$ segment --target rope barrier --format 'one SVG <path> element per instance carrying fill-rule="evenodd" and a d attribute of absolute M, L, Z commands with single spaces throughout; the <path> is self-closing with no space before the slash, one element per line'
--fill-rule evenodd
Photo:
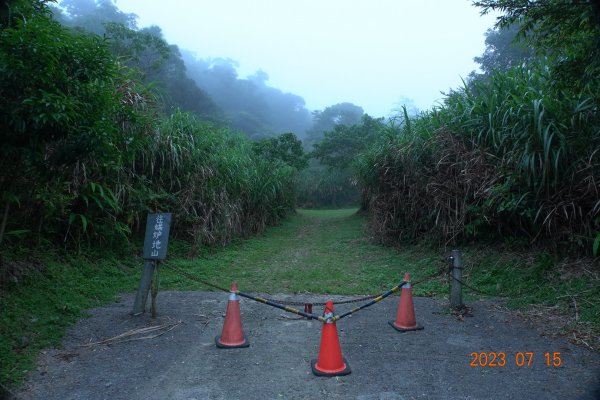
<path fill-rule="evenodd" d="M 333 322 L 341 319 L 351 315 L 363 309 L 371 306 L 379 302 L 390 295 L 398 291 L 408 282 L 404 281 L 402 283 L 394 287 L 385 293 L 377 297 L 370 302 L 363 305 L 359 307 L 353 309 L 343 314 L 333 317 Z"/>
<path fill-rule="evenodd" d="M 239 291 L 235 292 L 239 296 L 245 297 L 258 302 L 269 305 L 273 307 L 311 319 L 315 319 L 324 323 L 329 322 L 336 322 L 336 321 L 353 314 L 361 310 L 379 302 L 390 295 L 400 290 L 407 282 L 403 281 L 402 283 L 394 287 L 383 294 L 377 297 L 372 301 L 360 307 L 351 310 L 341 315 L 335 316 L 331 318 L 327 318 L 310 313 L 305 312 L 291 307 L 282 305 L 260 297 L 250 295 Z"/>
<path fill-rule="evenodd" d="M 165 262 L 161 264 L 164 265 L 189 279 L 221 291 L 229 293 L 230 290 L 217 285 L 202 279 L 168 263 Z M 264 300 L 284 305 L 303 306 L 307 304 L 314 306 L 325 306 L 326 302 L 291 301 L 270 299 L 265 297 Z M 334 302 L 334 305 L 340 305 L 360 302 L 377 298 L 383 294 L 377 294 L 375 295 L 369 295 L 359 298 Z M 424 280 L 431 279 L 431 277 L 429 277 Z"/>
<path fill-rule="evenodd" d="M 229 293 L 231 291 L 228 289 L 224 288 L 212 283 L 202 279 L 183 270 L 167 263 L 163 263 L 162 265 L 164 265 L 176 272 L 184 276 L 189 279 L 221 291 Z"/>
<path fill-rule="evenodd" d="M 329 322 L 333 322 L 349 316 L 375 304 L 381 301 L 387 297 L 399 291 L 408 282 L 404 281 L 386 292 L 378 295 L 371 295 L 356 299 L 334 302 L 336 305 L 354 303 L 369 300 L 373 300 L 363 305 L 355 308 L 345 313 L 329 318 L 317 315 L 311 312 L 302 311 L 288 305 L 301 305 L 306 306 L 307 304 L 319 306 L 325 306 L 326 303 L 317 303 L 286 301 L 278 301 L 251 295 L 247 293 L 239 291 L 234 292 L 235 294 L 278 309 L 301 316 L 305 318 L 317 320 L 324 323 Z M 224 288 L 200 278 L 172 265 L 165 263 L 167 267 L 189 279 L 224 292 L 231 293 L 229 289 Z M 414 286 L 437 277 L 443 274 L 445 268 L 442 268 L 435 273 L 411 284 Z M 478 290 L 460 282 L 473 290 Z"/>
<path fill-rule="evenodd" d="M 467 284 L 463 281 L 452 276 L 451 272 L 452 264 L 450 264 L 447 270 L 443 267 L 433 274 L 417 281 L 411 282 L 413 287 L 422 283 L 430 280 L 444 274 L 457 281 L 469 289 L 480 294 L 490 296 L 496 296 L 498 295 L 484 292 Z M 167 262 L 161 264 L 184 276 L 191 280 L 195 281 L 209 287 L 228 293 L 230 292 L 230 290 L 200 278 L 172 265 Z M 292 301 L 290 301 L 265 298 L 263 300 L 284 305 L 288 305 L 303 306 L 307 304 L 315 306 L 325 306 L 325 302 Z M 378 298 L 384 294 L 378 294 L 376 295 L 369 295 L 359 298 L 334 302 L 334 305 L 339 305 L 355 303 Z M 451 257 L 447 259 L 451 261 Z"/>
<path fill-rule="evenodd" d="M 239 291 L 234 292 L 235 294 L 285 311 L 291 313 L 310 319 L 314 319 L 323 322 L 331 321 L 334 322 L 353 314 L 363 309 L 371 306 L 379 302 L 390 295 L 399 291 L 401 287 L 408 282 L 403 281 L 401 284 L 397 285 L 386 292 L 376 296 L 371 296 L 360 299 L 354 299 L 347 301 L 338 302 L 337 304 L 346 304 L 351 302 L 355 302 L 366 299 L 373 299 L 373 300 L 359 307 L 353 309 L 341 315 L 336 316 L 331 319 L 320 316 L 304 311 L 299 310 L 292 307 L 287 306 L 280 302 L 276 302 L 269 299 L 251 295 L 247 293 Z M 195 276 L 174 266 L 166 264 L 168 267 L 186 277 L 190 279 L 225 292 L 230 293 L 230 290 L 218 286 Z M 297 302 L 296 304 L 313 304 L 315 303 Z M 321 304 L 325 305 L 325 303 L 317 303 L 317 306 Z M 430 279 L 435 276 L 431 276 L 425 279 Z"/>
<path fill-rule="evenodd" d="M 415 282 L 410 282 L 413 287 L 420 284 L 433 279 L 434 278 L 438 277 L 446 273 L 445 268 L 446 267 L 440 267 L 436 272 Z"/>
<path fill-rule="evenodd" d="M 288 305 L 303 306 L 308 303 L 314 306 L 324 306 L 327 304 L 324 302 L 309 302 L 303 301 L 305 302 L 298 301 L 280 300 L 268 299 L 276 303 Z M 368 295 L 360 298 L 352 299 L 348 300 L 334 301 L 333 305 L 340 305 L 360 302 L 373 299 L 381 295 Z"/>
<path fill-rule="evenodd" d="M 306 318 L 318 320 L 322 322 L 327 322 L 327 319 L 321 316 L 316 315 L 312 313 L 305 312 L 291 307 L 282 305 L 263 298 L 251 295 L 243 292 L 237 291 L 236 294 L 240 296 L 280 309 L 294 314 L 300 315 Z"/>
<path fill-rule="evenodd" d="M 339 305 L 355 303 L 378 298 L 384 294 L 383 292 L 382 294 L 370 295 L 355 299 L 339 301 L 334 301 L 333 304 L 335 305 Z M 312 303 L 306 302 L 278 300 L 274 300 L 270 299 L 272 301 L 277 302 L 280 304 L 302 306 L 308 303 L 314 306 L 324 306 L 327 304 L 324 302 L 318 302 Z M 410 283 L 413 287 L 420 284 L 442 275 L 446 273 L 445 268 L 441 267 L 440 269 L 431 275 L 417 281 Z M 389 294 L 385 296 L 386 298 Z"/>
<path fill-rule="evenodd" d="M 462 285 L 473 291 L 482 295 L 493 297 L 494 296 L 498 296 L 497 294 L 493 294 L 484 292 L 467 284 L 463 281 L 451 275 L 453 274 L 449 273 L 448 272 L 448 276 L 452 279 L 458 282 Z"/>

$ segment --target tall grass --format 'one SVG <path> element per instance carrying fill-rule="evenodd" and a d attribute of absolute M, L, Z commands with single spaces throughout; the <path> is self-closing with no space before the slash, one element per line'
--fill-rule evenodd
<path fill-rule="evenodd" d="M 295 169 L 258 156 L 253 151 L 249 140 L 224 128 L 216 128 L 187 113 L 175 113 L 163 120 L 154 133 L 149 145 L 140 149 L 130 169 L 132 190 L 125 192 L 122 201 L 124 209 L 172 211 L 177 225 L 176 232 L 194 240 L 197 244 L 224 245 L 237 236 L 246 235 L 262 232 L 267 225 L 276 223 L 295 207 Z M 144 216 L 140 214 L 136 219 Z"/>
<path fill-rule="evenodd" d="M 51 170 L 42 176 L 32 170 L 25 180 L 30 183 L 27 200 L 19 203 L 7 220 L 8 232 L 22 232 L 8 237 L 8 246 L 47 241 L 56 242 L 61 239 L 69 246 L 79 246 L 84 242 L 115 242 L 143 230 L 147 212 L 172 212 L 174 216 L 173 234 L 190 240 L 197 246 L 223 246 L 234 238 L 262 232 L 267 225 L 277 224 L 284 216 L 295 209 L 297 170 L 276 160 L 266 158 L 254 152 L 250 140 L 225 128 L 217 128 L 188 113 L 178 113 L 149 120 L 128 118 L 121 131 L 124 139 L 135 137 L 130 145 L 121 145 L 118 159 L 110 159 L 111 167 L 99 166 L 96 160 L 84 158 L 77 161 L 73 169 L 62 169 L 59 174 Z M 11 271 L 5 268 L 0 275 L 0 283 L 10 276 L 21 276 L 23 271 Z M 37 220 L 23 216 L 38 215 Z"/>
<path fill-rule="evenodd" d="M 369 205 L 374 233 L 383 241 L 417 237 L 426 234 L 445 242 L 485 235 L 517 237 L 525 237 L 530 243 L 545 241 L 553 247 L 572 246 L 591 249 L 591 244 L 600 231 L 600 118 L 593 97 L 554 88 L 549 69 L 541 62 L 526 68 L 517 68 L 472 82 L 447 96 L 443 105 L 400 126 L 395 136 L 383 138 L 359 159 L 357 168 L 366 201 Z"/>

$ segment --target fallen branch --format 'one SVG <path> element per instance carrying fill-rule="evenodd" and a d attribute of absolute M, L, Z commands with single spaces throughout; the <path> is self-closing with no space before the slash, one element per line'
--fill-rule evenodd
<path fill-rule="evenodd" d="M 124 333 L 108 339 L 102 340 L 97 342 L 87 343 L 80 345 L 83 347 L 90 347 L 98 345 L 108 345 L 127 342 L 131 341 L 152 339 L 161 336 L 166 333 L 172 330 L 184 322 L 178 321 L 177 323 L 154 326 L 130 330 Z M 154 332 L 164 330 L 156 335 L 151 335 L 140 337 L 130 337 L 132 336 Z"/>

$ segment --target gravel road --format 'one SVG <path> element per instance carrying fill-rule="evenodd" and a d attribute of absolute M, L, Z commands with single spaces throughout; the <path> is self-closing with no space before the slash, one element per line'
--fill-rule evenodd
<path fill-rule="evenodd" d="M 214 338 L 220 333 L 228 298 L 227 294 L 210 292 L 160 292 L 158 299 L 159 315 L 155 320 L 147 315 L 134 317 L 129 314 L 133 303 L 133 294 L 126 294 L 109 306 L 92 310 L 69 331 L 60 349 L 48 349 L 39 356 L 37 367 L 13 398 L 49 400 L 222 399 L 470 399 L 563 399 L 600 400 L 600 355 L 562 340 L 542 336 L 522 321 L 501 310 L 493 300 L 470 303 L 474 315 L 461 321 L 447 312 L 447 306 L 442 299 L 414 298 L 417 319 L 425 330 L 399 334 L 386 323 L 395 317 L 399 297 L 394 296 L 337 323 L 342 350 L 352 370 L 350 375 L 332 378 L 316 377 L 311 372 L 310 361 L 318 355 L 322 325 L 319 321 L 291 320 L 294 315 L 245 299 L 241 300 L 243 326 L 251 347 L 240 349 L 216 349 Z M 155 326 L 166 327 L 141 336 L 161 335 L 157 337 L 112 344 L 82 345 L 114 337 L 129 331 Z M 498 363 L 504 353 L 505 366 L 482 366 L 481 352 L 490 360 L 496 355 Z M 339 305 L 336 310 L 338 314 L 354 307 Z M 313 301 L 325 301 L 325 296 L 312 296 Z M 278 295 L 273 298 L 288 299 L 289 295 Z M 315 307 L 315 313 L 323 312 Z"/>

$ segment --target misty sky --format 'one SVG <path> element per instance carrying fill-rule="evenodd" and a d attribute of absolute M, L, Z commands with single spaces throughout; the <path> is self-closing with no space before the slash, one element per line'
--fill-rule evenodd
<path fill-rule="evenodd" d="M 321 109 L 340 102 L 351 102 L 362 107 L 373 116 L 387 116 L 405 98 L 413 99 L 419 110 L 429 109 L 442 96 L 439 92 L 458 87 L 469 72 L 477 68 L 472 59 L 484 51 L 484 32 L 494 24 L 494 15 L 482 16 L 469 0 L 262 0 L 176 0 L 169 2 L 154 0 L 116 0 L 116 6 L 123 11 L 138 14 L 140 27 L 159 25 L 167 41 L 194 52 L 201 58 L 230 58 L 239 62 L 239 76 L 243 78 L 262 68 L 269 76 L 268 85 L 302 96 L 310 110 Z"/>

